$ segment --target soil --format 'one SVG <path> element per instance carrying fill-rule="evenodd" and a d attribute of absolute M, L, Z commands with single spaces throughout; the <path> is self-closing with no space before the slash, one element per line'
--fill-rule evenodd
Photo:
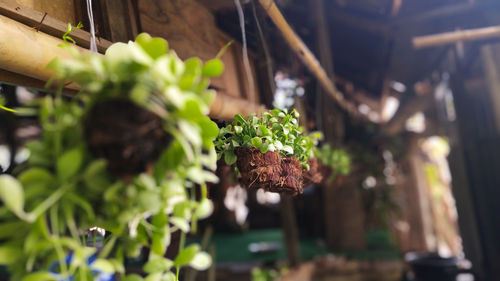
<path fill-rule="evenodd" d="M 313 159 L 308 160 L 309 170 L 305 168 L 303 168 L 303 185 L 307 187 L 307 186 L 320 183 L 323 179 L 324 168 L 323 168 L 321 163 L 315 158 L 311 158 Z"/>
<path fill-rule="evenodd" d="M 302 193 L 302 168 L 299 161 L 296 158 L 280 157 L 278 152 L 271 152 L 261 153 L 257 148 L 238 148 L 235 152 L 237 156 L 237 166 L 241 174 L 243 184 L 250 188 L 263 188 L 264 190 L 272 192 L 287 193 L 294 195 Z"/>
<path fill-rule="evenodd" d="M 90 150 L 93 155 L 99 158 L 105 158 L 108 162 L 108 169 L 114 176 L 123 177 L 131 176 L 146 171 L 151 164 L 156 161 L 160 154 L 169 143 L 171 138 L 163 128 L 163 120 L 155 114 L 127 100 L 121 99 L 116 99 L 98 103 L 91 108 L 86 117 L 85 122 L 85 136 Z"/>

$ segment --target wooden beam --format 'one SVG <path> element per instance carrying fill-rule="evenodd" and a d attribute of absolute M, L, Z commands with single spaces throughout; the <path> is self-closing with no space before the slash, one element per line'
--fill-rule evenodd
<path fill-rule="evenodd" d="M 71 54 L 63 48 L 57 46 L 63 42 L 62 40 L 31 28 L 12 19 L 0 15 L 0 70 L 0 80 L 16 84 L 39 87 L 52 76 L 52 72 L 45 67 L 54 57 L 71 58 Z M 246 100 L 225 96 L 226 95 L 217 94 L 210 111 L 210 116 L 217 119 L 231 120 L 235 114 L 240 113 L 246 115 L 263 111 L 264 107 Z M 71 83 L 68 87 L 73 90 L 78 89 L 78 85 Z M 89 50 L 76 46 L 75 48 L 81 52 L 85 52 Z"/>
<path fill-rule="evenodd" d="M 456 31 L 430 35 L 414 37 L 412 41 L 413 43 L 413 47 L 417 49 L 456 43 L 457 42 L 466 41 L 470 41 L 486 39 L 491 38 L 500 37 L 500 26 L 493 26 L 489 27 L 475 29 L 463 30 L 458 30 Z"/>
<path fill-rule="evenodd" d="M 22 23 L 35 29 L 56 37 L 61 38 L 63 34 L 67 31 L 67 25 L 68 24 L 56 19 L 50 15 L 20 5 L 14 0 L 0 0 L 0 14 Z M 90 33 L 80 29 L 71 33 L 71 37 L 75 40 L 78 45 L 88 49 L 90 45 Z M 103 53 L 112 43 L 112 42 L 102 38 L 97 38 L 97 45 L 99 52 Z"/>
<path fill-rule="evenodd" d="M 334 84 L 330 79 L 327 73 L 323 68 L 314 55 L 295 32 L 293 30 L 277 7 L 273 0 L 259 0 L 259 2 L 268 15 L 280 31 L 287 42 L 298 56 L 318 80 L 320 84 L 326 91 L 338 104 L 352 116 L 358 118 L 365 118 L 359 112 L 354 104 L 348 102 L 336 88 Z"/>

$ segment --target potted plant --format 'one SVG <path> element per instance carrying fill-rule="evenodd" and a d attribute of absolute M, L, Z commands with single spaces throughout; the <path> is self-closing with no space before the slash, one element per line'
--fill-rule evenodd
<path fill-rule="evenodd" d="M 297 119 L 299 115 L 295 110 L 290 111 L 275 109 L 269 112 L 265 112 L 258 117 L 254 115 L 250 115 L 246 118 L 240 115 L 235 115 L 234 122 L 220 130 L 219 136 L 215 142 L 217 152 L 219 157 L 224 157 L 225 162 L 229 165 L 236 164 L 244 184 L 249 188 L 257 187 L 273 192 L 281 192 L 296 195 L 303 192 L 303 186 L 302 167 L 308 168 L 307 162 L 312 154 L 314 143 L 306 136 L 302 134 L 303 128 L 298 125 Z"/>
<path fill-rule="evenodd" d="M 303 183 L 304 187 L 310 186 L 310 185 L 319 183 L 323 180 L 324 172 L 316 154 L 317 154 L 317 146 L 318 142 L 322 137 L 321 132 L 314 132 L 309 135 L 307 147 L 311 148 L 312 151 L 312 155 L 307 162 L 308 166 L 303 168 Z"/>
<path fill-rule="evenodd" d="M 324 144 L 319 148 L 314 151 L 315 159 L 317 159 L 317 167 L 316 169 L 320 170 L 323 175 L 331 180 L 336 180 L 337 176 L 342 175 L 344 176 L 350 173 L 351 167 L 351 159 L 349 155 L 345 150 L 341 149 L 334 149 L 328 144 Z"/>
<path fill-rule="evenodd" d="M 39 101 L 39 118 L 42 129 L 42 139 L 29 144 L 30 158 L 17 176 L 0 175 L 0 198 L 4 205 L 0 207 L 0 263 L 8 265 L 12 280 L 110 280 L 115 275 L 120 275 L 122 280 L 178 280 L 180 267 L 188 266 L 203 270 L 211 264 L 211 258 L 196 245 L 184 246 L 186 233 L 196 231 L 196 221 L 209 215 L 213 207 L 206 195 L 206 182 L 217 182 L 214 172 L 217 158 L 213 140 L 218 134 L 218 127 L 207 116 L 214 93 L 208 89 L 209 78 L 220 74 L 223 69 L 222 62 L 216 58 L 203 64 L 197 57 L 181 61 L 163 39 L 140 34 L 134 42 L 112 44 L 104 55 L 78 52 L 70 46 L 63 46 L 73 52 L 74 58 L 69 60 L 55 59 L 49 65 L 60 88 L 54 96 L 46 96 Z M 136 274 L 125 275 L 124 261 L 126 257 L 137 256 L 145 246 L 150 250 L 143 270 L 148 276 L 144 278 Z M 104 228 L 107 232 L 101 251 L 86 245 L 82 236 L 85 230 L 95 226 Z M 181 234 L 178 254 L 173 261 L 164 257 L 172 233 L 179 230 Z M 62 96 L 62 89 L 70 81 L 82 87 L 75 97 Z M 201 189 L 201 199 L 195 196 L 197 189 Z"/>

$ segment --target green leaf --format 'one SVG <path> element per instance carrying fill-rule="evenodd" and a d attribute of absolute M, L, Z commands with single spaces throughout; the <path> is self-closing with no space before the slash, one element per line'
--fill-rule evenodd
<path fill-rule="evenodd" d="M 216 77 L 220 75 L 221 75 L 224 70 L 224 66 L 221 60 L 219 59 L 212 59 L 208 61 L 207 61 L 203 67 L 202 70 L 202 75 L 208 77 Z"/>
<path fill-rule="evenodd" d="M 161 281 L 162 275 L 161 273 L 154 273 L 149 275 L 143 280 L 146 281 Z"/>
<path fill-rule="evenodd" d="M 184 61 L 185 67 L 185 72 L 188 73 L 198 75 L 196 74 L 201 74 L 202 65 L 202 61 L 198 58 L 196 57 L 192 57 L 194 58 L 190 58 Z"/>
<path fill-rule="evenodd" d="M 199 202 L 199 204 L 197 208 L 196 207 L 195 215 L 197 218 L 202 219 L 206 218 L 212 214 L 214 208 L 211 200 L 204 198 Z"/>
<path fill-rule="evenodd" d="M 5 175 L 0 175 L 0 198 L 4 203 L 6 207 L 18 216 L 22 216 L 24 213 L 24 192 L 22 187 L 18 180 L 13 177 L 9 175 L 3 174 Z"/>
<path fill-rule="evenodd" d="M 198 184 L 201 184 L 205 182 L 210 182 L 214 183 L 218 182 L 218 177 L 213 174 L 212 172 L 204 170 L 203 168 L 198 166 L 195 166 L 188 169 L 186 174 L 187 174 L 188 179 Z"/>
<path fill-rule="evenodd" d="M 284 145 L 282 150 L 286 152 L 290 155 L 293 155 L 294 153 L 294 151 L 292 147 L 288 145 Z"/>
<path fill-rule="evenodd" d="M 277 150 L 281 150 L 283 149 L 283 145 L 281 141 L 277 140 L 274 142 L 274 146 L 275 146 Z"/>
<path fill-rule="evenodd" d="M 209 119 L 210 118 L 204 118 L 198 122 L 198 124 L 202 130 L 201 132 L 205 147 L 208 147 L 208 144 L 204 142 L 207 141 L 211 144 L 215 138 L 219 135 L 219 130 L 217 124 Z"/>
<path fill-rule="evenodd" d="M 23 281 L 54 281 L 58 280 L 56 276 L 52 273 L 48 272 L 38 272 L 27 275 L 21 280 Z"/>
<path fill-rule="evenodd" d="M 179 128 L 184 137 L 192 144 L 197 147 L 201 146 L 202 141 L 201 136 L 200 129 L 196 126 L 191 123 L 184 120 L 179 120 L 181 121 L 178 121 Z"/>
<path fill-rule="evenodd" d="M 2 239 L 10 237 L 14 237 L 17 235 L 21 235 L 29 229 L 30 225 L 23 221 L 13 221 L 11 222 L 6 222 L 0 223 L 0 239 Z"/>
<path fill-rule="evenodd" d="M 168 272 L 164 274 L 163 277 L 162 281 L 175 281 L 177 280 L 175 274 L 171 272 Z"/>
<path fill-rule="evenodd" d="M 189 264 L 192 267 L 197 270 L 205 270 L 209 268 L 212 262 L 212 258 L 211 257 L 208 253 L 204 252 L 198 252 L 193 258 Z"/>
<path fill-rule="evenodd" d="M 104 272 L 109 273 L 113 273 L 115 272 L 115 268 L 113 264 L 107 260 L 105 259 L 98 259 L 92 264 L 92 268 L 98 269 Z"/>
<path fill-rule="evenodd" d="M 67 180 L 72 177 L 76 175 L 80 168 L 82 164 L 83 160 L 83 148 L 79 147 L 70 150 L 64 153 L 57 161 L 56 165 L 56 169 L 58 177 L 62 180 Z"/>
<path fill-rule="evenodd" d="M 27 170 L 20 174 L 18 178 L 19 182 L 25 187 L 35 185 L 43 185 L 45 186 L 51 183 L 54 179 L 53 175 L 46 169 L 35 167 Z"/>
<path fill-rule="evenodd" d="M 140 33 L 136 38 L 135 42 L 141 46 L 142 48 L 151 58 L 156 59 L 166 53 L 168 49 L 168 43 L 163 39 L 158 37 L 152 38 L 149 34 L 145 33 Z"/>
<path fill-rule="evenodd" d="M 106 167 L 108 166 L 106 160 L 100 159 L 94 161 L 88 165 L 83 174 L 83 180 L 88 188 L 92 190 L 98 191 L 100 192 L 106 190 L 111 184 Z"/>
<path fill-rule="evenodd" d="M 164 272 L 169 270 L 173 266 L 173 262 L 171 260 L 164 258 L 155 258 L 157 259 L 150 260 L 145 264 L 143 268 L 145 272 L 150 274 L 160 272 Z"/>
<path fill-rule="evenodd" d="M 163 232 L 159 231 L 153 234 L 151 248 L 153 253 L 159 256 L 163 256 L 168 246 L 170 245 L 171 239 L 170 229 L 166 226 L 162 228 Z"/>
<path fill-rule="evenodd" d="M 0 246 L 0 265 L 8 265 L 17 262 L 17 259 L 21 257 L 22 253 L 22 248 L 13 246 L 3 245 L 5 246 Z"/>
<path fill-rule="evenodd" d="M 190 226 L 189 228 L 189 224 L 185 219 L 177 217 L 174 217 L 170 219 L 170 221 L 174 226 L 178 227 L 181 231 L 186 233 L 189 232 Z"/>
<path fill-rule="evenodd" d="M 177 256 L 174 261 L 174 265 L 177 266 L 181 266 L 188 265 L 193 259 L 200 249 L 198 245 L 190 245 L 181 251 Z"/>
<path fill-rule="evenodd" d="M 240 147 L 240 143 L 238 143 L 238 141 L 234 139 L 233 138 L 231 142 L 233 147 L 235 148 Z"/>
<path fill-rule="evenodd" d="M 269 142 L 264 142 L 259 148 L 261 153 L 265 153 L 268 152 Z"/>
<path fill-rule="evenodd" d="M 229 150 L 228 150 L 224 152 L 224 158 L 225 162 L 227 165 L 231 165 L 235 163 L 237 159 L 237 157 L 234 152 L 235 151 Z"/>
<path fill-rule="evenodd" d="M 50 188 L 55 182 L 55 178 L 47 169 L 35 167 L 27 170 L 19 175 L 18 179 L 25 191 L 25 199 L 36 198 L 40 196 L 44 196 L 44 192 L 47 192 Z"/>
<path fill-rule="evenodd" d="M 246 124 L 246 122 L 244 118 L 241 114 L 236 114 L 234 117 L 235 122 L 241 124 L 241 125 Z"/>
<path fill-rule="evenodd" d="M 141 210 L 148 211 L 155 213 L 160 209 L 161 205 L 161 203 L 159 195 L 156 191 L 148 191 L 144 190 L 139 193 L 138 198 L 138 204 L 141 209 Z"/>
<path fill-rule="evenodd" d="M 243 129 L 241 126 L 234 126 L 234 130 L 236 134 L 241 134 Z"/>
<path fill-rule="evenodd" d="M 262 139 L 259 137 L 253 137 L 251 140 L 252 145 L 256 148 L 260 148 L 262 145 Z"/>
<path fill-rule="evenodd" d="M 264 125 L 260 125 L 258 129 L 258 134 L 263 137 L 264 136 L 270 136 L 271 134 L 270 130 Z"/>
<path fill-rule="evenodd" d="M 154 178 L 151 176 L 147 174 L 143 173 L 144 174 L 141 174 L 136 178 L 134 182 L 137 186 L 147 190 L 155 190 L 157 186 Z"/>

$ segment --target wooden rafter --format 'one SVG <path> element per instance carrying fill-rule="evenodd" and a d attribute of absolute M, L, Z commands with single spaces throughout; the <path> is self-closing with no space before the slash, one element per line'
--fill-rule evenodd
<path fill-rule="evenodd" d="M 422 36 L 414 37 L 412 41 L 414 48 L 422 48 L 443 45 L 466 41 L 470 41 L 494 38 L 500 37 L 500 26 L 493 26 L 487 27 L 474 29 L 462 30 L 437 34 Z"/>
<path fill-rule="evenodd" d="M 67 23 L 64 23 L 54 18 L 50 15 L 20 5 L 14 0 L 0 0 L 0 14 L 15 20 L 26 25 L 43 32 L 56 37 L 61 38 L 63 34 L 67 31 Z M 71 36 L 76 42 L 80 46 L 87 48 L 90 46 L 90 34 L 82 29 L 72 31 Z M 97 45 L 99 52 L 103 52 L 113 43 L 102 38 L 97 38 Z"/>
<path fill-rule="evenodd" d="M 352 116 L 359 119 L 365 119 L 363 115 L 360 114 L 355 105 L 344 98 L 343 94 L 339 92 L 332 81 L 315 56 L 290 26 L 276 5 L 273 0 L 259 0 L 259 2 L 268 15 L 275 24 L 287 42 L 293 50 L 318 80 L 320 84 L 325 90 L 337 103 L 342 108 Z"/>
<path fill-rule="evenodd" d="M 15 84 L 27 84 L 34 87 L 41 88 L 44 82 L 48 80 L 52 74 L 51 70 L 46 69 L 46 65 L 55 57 L 68 58 L 72 56 L 65 50 L 57 46 L 63 42 L 58 38 L 42 32 L 38 32 L 34 29 L 29 27 L 10 18 L 0 15 L 0 81 L 9 82 Z M 265 107 L 242 99 L 230 97 L 218 93 L 210 109 L 210 116 L 218 119 L 231 120 L 235 114 L 240 113 L 246 115 L 263 111 Z M 68 87 L 70 91 L 80 88 L 75 84 L 70 84 Z M 89 50 L 75 46 L 81 52 L 85 52 Z"/>

